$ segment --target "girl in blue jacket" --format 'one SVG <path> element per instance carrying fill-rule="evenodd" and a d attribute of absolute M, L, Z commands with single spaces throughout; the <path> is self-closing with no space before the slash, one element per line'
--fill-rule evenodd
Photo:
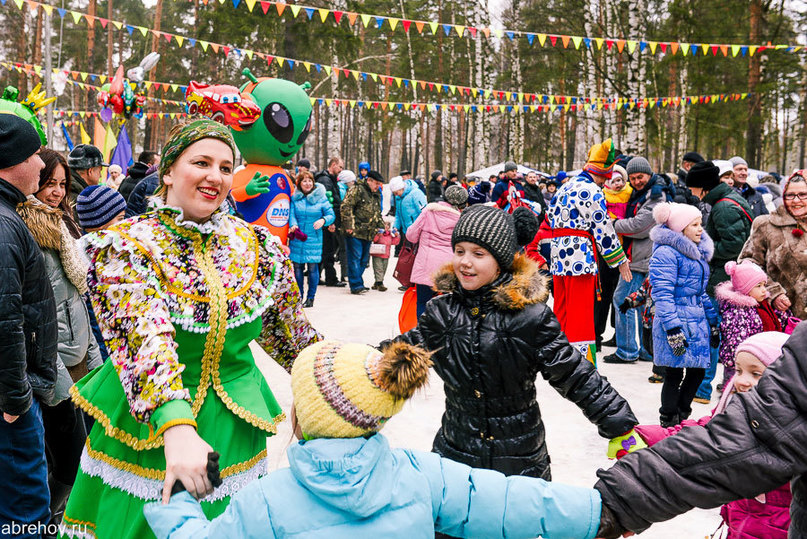
<path fill-rule="evenodd" d="M 651 296 L 655 304 L 655 317 L 653 323 L 654 365 L 666 367 L 661 395 L 660 424 L 664 427 L 675 426 L 691 414 L 691 403 L 710 363 L 710 342 L 720 337 L 716 330 L 718 321 L 717 314 L 706 292 L 709 275 L 709 265 L 714 249 L 713 240 L 703 231 L 701 211 L 697 208 L 688 204 L 662 203 L 654 208 L 653 215 L 658 225 L 649 233 L 654 244 L 649 266 L 649 281 L 652 288 Z"/>
<path fill-rule="evenodd" d="M 391 448 L 379 430 L 429 378 L 430 355 L 422 349 L 402 343 L 391 344 L 383 354 L 367 345 L 322 341 L 301 351 L 292 369 L 293 426 L 300 441 L 287 450 L 290 466 L 254 481 L 234 495 L 225 513 L 209 522 L 197 502 L 187 491 L 174 495 L 168 505 L 148 504 L 145 515 L 157 538 L 279 538 L 292 537 L 348 539 L 367 537 L 414 539 L 432 539 L 436 531 L 456 537 L 594 539 L 599 529 L 601 506 L 599 494 L 593 489 L 567 486 L 524 476 L 507 477 L 492 470 L 473 469 L 431 453 Z"/>
<path fill-rule="evenodd" d="M 305 265 L 308 264 L 308 292 L 304 307 L 312 308 L 319 280 L 319 265 L 322 256 L 323 236 L 322 228 L 331 226 L 335 221 L 335 215 L 324 186 L 315 182 L 312 173 L 305 171 L 297 175 L 297 188 L 291 198 L 289 238 L 290 258 L 294 265 L 295 277 L 302 297 L 304 292 L 304 279 Z"/>

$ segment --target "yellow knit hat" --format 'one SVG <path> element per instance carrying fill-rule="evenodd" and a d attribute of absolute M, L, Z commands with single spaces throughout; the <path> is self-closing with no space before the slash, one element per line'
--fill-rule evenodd
<path fill-rule="evenodd" d="M 406 400 L 427 382 L 431 365 L 430 354 L 421 348 L 403 343 L 394 343 L 382 353 L 368 345 L 327 340 L 307 347 L 300 352 L 292 368 L 292 388 L 298 423 L 306 438 L 354 438 L 374 433 L 381 429 L 388 419 L 401 410 Z"/>
<path fill-rule="evenodd" d="M 593 145 L 589 151 L 587 161 L 583 169 L 591 173 L 601 176 L 610 176 L 616 159 L 615 148 L 612 139 L 610 138 L 601 143 Z"/>

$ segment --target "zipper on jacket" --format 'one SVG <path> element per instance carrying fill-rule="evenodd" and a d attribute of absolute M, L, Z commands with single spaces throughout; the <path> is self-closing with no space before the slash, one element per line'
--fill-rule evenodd
<path fill-rule="evenodd" d="M 70 311 L 70 306 L 69 301 L 66 301 L 65 304 L 66 319 L 69 335 L 69 339 L 72 343 L 75 339 L 73 331 L 73 326 L 72 319 Z"/>

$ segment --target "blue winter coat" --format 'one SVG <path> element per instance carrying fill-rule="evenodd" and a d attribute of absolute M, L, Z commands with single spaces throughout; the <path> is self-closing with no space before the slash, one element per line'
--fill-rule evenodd
<path fill-rule="evenodd" d="M 395 199 L 396 214 L 394 227 L 404 234 L 415 221 L 427 203 L 426 197 L 413 180 L 406 180 L 403 195 L 400 197 L 396 196 Z"/>
<path fill-rule="evenodd" d="M 706 292 L 709 275 L 709 263 L 715 247 L 711 239 L 704 231 L 700 244 L 696 244 L 680 233 L 661 225 L 651 230 L 650 237 L 655 243 L 649 265 L 649 280 L 652 287 L 651 296 L 655 303 L 655 315 L 653 326 L 654 364 L 662 366 L 693 368 L 708 368 L 710 361 L 710 326 L 717 325 L 717 314 Z M 675 356 L 667 340 L 667 331 L 680 327 L 685 335 L 688 346 L 683 356 Z"/>
<path fill-rule="evenodd" d="M 279 538 L 294 537 L 340 539 L 376 538 L 433 539 L 435 530 L 457 537 L 494 538 L 594 538 L 599 527 L 601 503 L 598 491 L 521 476 L 506 477 L 499 472 L 471 468 L 431 453 L 390 448 L 384 435 L 377 434 L 369 438 L 318 439 L 293 445 L 287 450 L 290 466 L 250 483 L 234 496 L 224 514 L 209 522 L 199 504 L 186 492 L 172 496 L 170 504 L 150 503 L 143 510 L 157 538 Z"/>
<path fill-rule="evenodd" d="M 289 226 L 296 226 L 309 237 L 305 241 L 293 240 L 289 242 L 290 253 L 289 258 L 296 263 L 319 263 L 321 260 L 323 240 L 323 229 L 315 230 L 313 226 L 315 221 L 325 218 L 324 228 L 335 222 L 335 215 L 331 205 L 327 198 L 325 187 L 317 182 L 313 191 L 306 196 L 298 188 L 291 198 L 291 206 Z"/>

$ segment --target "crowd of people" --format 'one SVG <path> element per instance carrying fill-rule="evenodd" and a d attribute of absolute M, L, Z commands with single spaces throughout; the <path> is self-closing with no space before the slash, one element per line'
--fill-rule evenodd
<path fill-rule="evenodd" d="M 622 156 L 611 139 L 593 146 L 581 171 L 547 178 L 507 161 L 498 175 L 479 180 L 433 171 L 427 183 L 404 170 L 388 181 L 366 161 L 349 171 L 340 157 L 332 157 L 318 173 L 306 158 L 295 165 L 287 247 L 265 229 L 242 221 L 230 194 L 237 154 L 229 129 L 207 119 L 180 123 L 171 131 L 160 154 L 146 151 L 126 172 L 108 167 L 95 146 L 79 145 L 66 156 L 41 146 L 36 130 L 14 115 L 0 115 L 0 407 L 0 482 L 0 537 L 249 537 L 258 536 L 619 537 L 697 507 L 719 507 L 730 536 L 778 538 L 807 532 L 807 488 L 798 476 L 807 470 L 807 328 L 804 324 L 807 258 L 807 171 L 754 179 L 741 156 L 717 164 L 689 151 L 677 176 L 656 171 L 644 156 Z M 414 256 L 402 289 L 414 288 L 418 315 L 415 327 L 374 347 L 325 339 L 308 321 L 304 309 L 314 307 L 318 285 L 343 288 L 352 295 L 383 291 L 389 260 L 405 249 Z M 591 490 L 553 483 L 535 380 L 539 373 L 594 424 L 615 463 Z M 430 454 L 390 448 L 380 429 L 429 378 L 431 368 L 443 381 L 446 408 Z M 657 424 L 640 425 L 629 404 L 596 369 L 603 345 L 616 348 L 602 361 L 623 364 L 653 361 L 652 382 L 663 383 Z M 253 340 L 290 374 L 294 406 L 284 413 L 257 367 L 249 346 Z M 288 413 L 300 442 L 288 448 L 290 466 L 267 475 L 266 440 Z M 721 395 L 711 416 L 692 421 L 692 401 L 711 401 L 713 390 Z M 610 317 L 615 330 L 614 342 L 602 341 Z M 374 282 L 369 289 L 362 278 L 371 265 Z M 718 364 L 723 364 L 723 379 L 713 388 Z"/>

